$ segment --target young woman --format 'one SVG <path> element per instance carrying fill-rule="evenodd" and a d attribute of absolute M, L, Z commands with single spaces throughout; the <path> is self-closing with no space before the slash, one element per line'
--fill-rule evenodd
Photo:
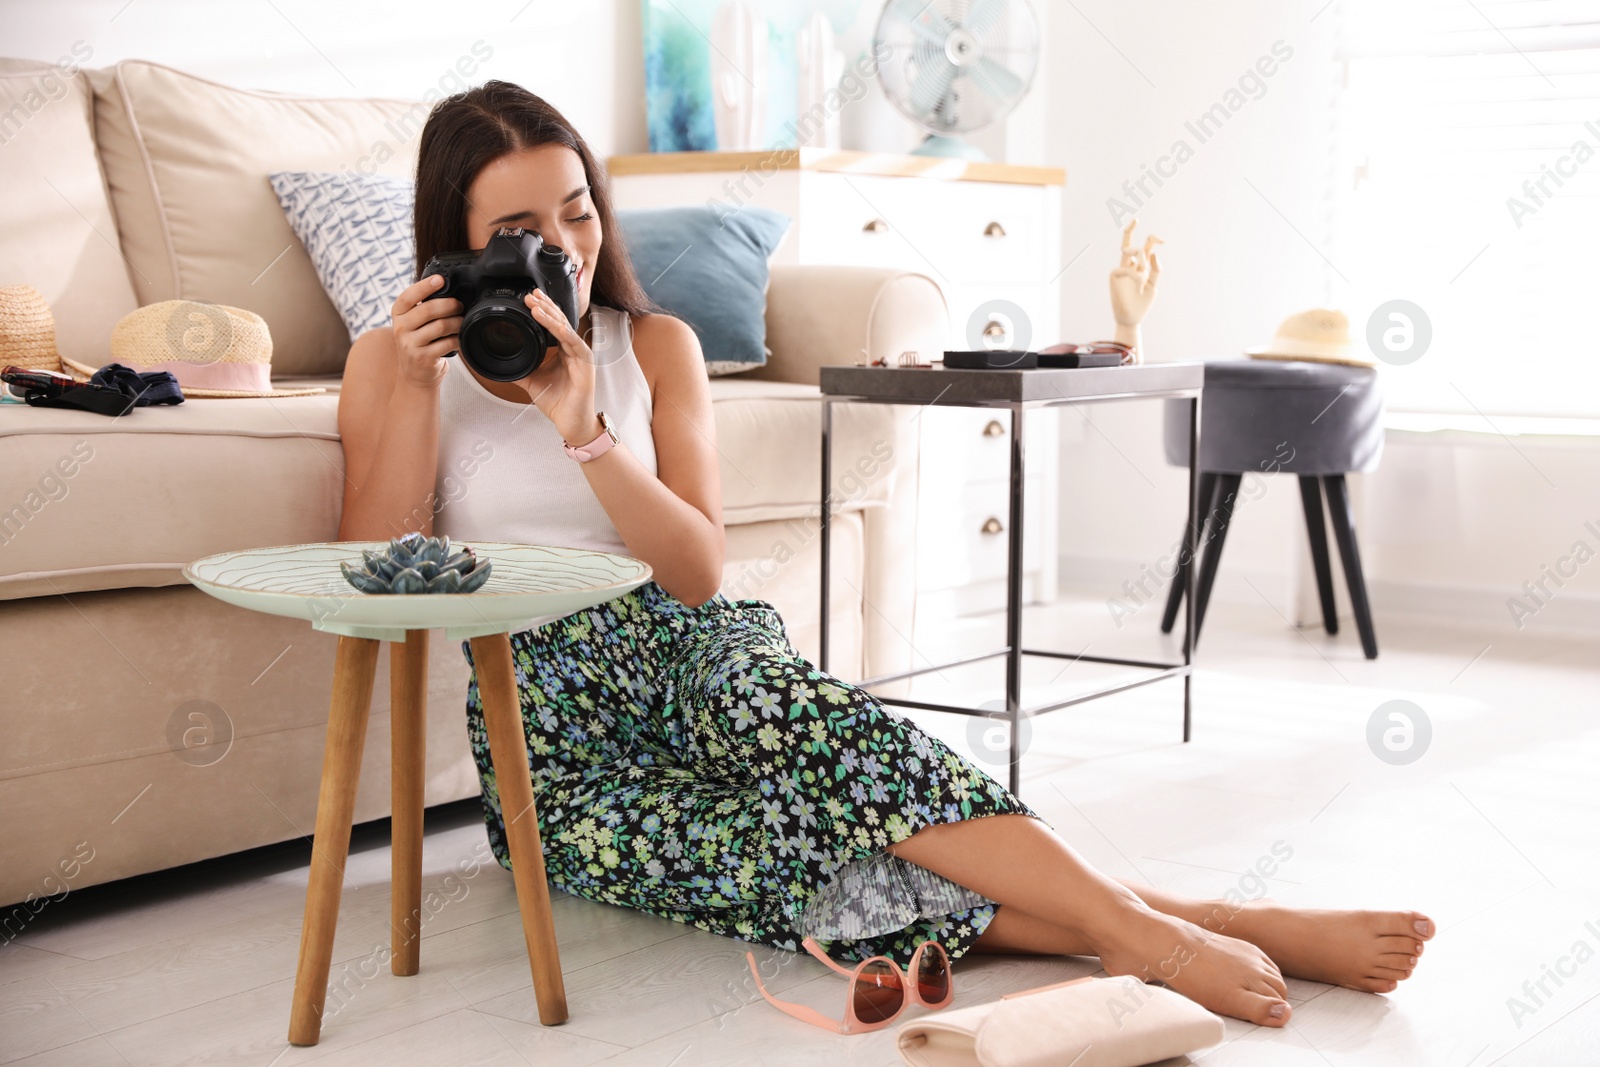
<path fill-rule="evenodd" d="M 1215 1011 L 1268 1026 L 1289 1020 L 1284 974 L 1382 993 L 1410 975 L 1434 924 L 1414 911 L 1320 911 L 1197 900 L 1113 880 L 1090 867 L 1036 812 L 972 763 L 862 691 L 820 672 L 792 649 L 777 611 L 761 600 L 730 601 L 718 592 L 724 555 L 717 449 L 703 356 L 691 327 L 651 306 L 634 275 L 611 210 L 605 175 L 581 137 L 553 107 L 517 85 L 496 81 L 438 102 L 421 134 L 414 233 L 418 268 L 437 252 L 482 248 L 501 226 L 524 226 L 564 249 L 578 266 L 580 321 L 575 331 L 542 291 L 530 292 L 525 306 L 559 341 L 532 375 L 510 384 L 483 379 L 455 354 L 464 309 L 456 299 L 428 300 L 439 280 L 419 279 L 394 302 L 392 327 L 364 333 L 351 348 L 338 411 L 348 470 L 340 539 L 385 539 L 413 529 L 460 538 L 566 545 L 630 554 L 652 565 L 655 580 L 622 598 L 511 635 L 549 877 L 573 894 L 646 911 L 728 936 L 797 950 L 808 935 L 841 962 L 883 953 L 905 965 L 921 940 L 937 939 L 954 959 L 971 952 L 1097 955 L 1108 972 L 1162 981 Z M 502 866 L 510 865 L 474 672 L 466 707 L 491 844 Z M 609 441 L 598 412 L 605 411 L 619 443 L 582 462 L 562 449 Z"/>

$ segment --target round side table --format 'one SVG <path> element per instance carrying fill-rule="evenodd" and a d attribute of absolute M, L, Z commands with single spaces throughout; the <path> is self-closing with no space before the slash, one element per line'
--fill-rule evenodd
<path fill-rule="evenodd" d="M 507 841 L 541 1024 L 555 1026 L 568 1018 L 509 637 L 542 616 L 570 613 L 623 595 L 651 580 L 651 567 L 635 558 L 586 550 L 492 542 L 461 542 L 494 564 L 489 580 L 469 594 L 374 595 L 354 590 L 339 571 L 340 560 L 359 565 L 363 548 L 381 552 L 388 543 L 349 541 L 264 548 L 213 555 L 189 564 L 182 573 L 198 588 L 222 600 L 250 610 L 309 620 L 315 629 L 339 635 L 299 957 L 288 1037 L 294 1045 L 316 1045 L 319 1037 L 362 753 L 366 734 L 380 641 L 391 641 L 392 805 L 391 971 L 398 976 L 414 975 L 419 968 L 427 631 L 442 627 L 451 641 L 470 640 L 493 763 L 507 820 Z"/>

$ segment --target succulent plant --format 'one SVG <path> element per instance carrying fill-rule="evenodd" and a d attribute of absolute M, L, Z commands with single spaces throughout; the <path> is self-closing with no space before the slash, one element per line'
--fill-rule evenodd
<path fill-rule="evenodd" d="M 488 580 L 493 562 L 486 559 L 480 563 L 471 546 L 462 546 L 452 555 L 449 537 L 429 538 L 418 532 L 411 532 L 389 542 L 388 550 L 381 553 L 363 550 L 363 562 L 359 568 L 341 560 L 340 569 L 347 581 L 358 590 L 369 593 L 415 594 L 429 593 L 464 593 L 476 591 Z"/>

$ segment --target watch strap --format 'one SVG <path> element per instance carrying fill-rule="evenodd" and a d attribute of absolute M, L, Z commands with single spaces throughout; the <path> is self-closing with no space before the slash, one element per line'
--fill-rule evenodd
<path fill-rule="evenodd" d="M 601 411 L 596 413 L 601 422 L 603 429 L 593 440 L 582 445 L 574 446 L 563 441 L 563 449 L 568 456 L 579 462 L 587 462 L 607 452 L 619 442 L 611 423 L 605 412 Z"/>

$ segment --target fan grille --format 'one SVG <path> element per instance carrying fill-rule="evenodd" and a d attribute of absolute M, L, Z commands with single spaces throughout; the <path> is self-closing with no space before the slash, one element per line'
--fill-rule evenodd
<path fill-rule="evenodd" d="M 875 35 L 875 48 L 889 50 L 878 71 L 888 100 L 909 119 L 933 133 L 952 134 L 981 128 L 1004 117 L 1025 95 L 1037 70 L 1039 25 L 1027 0 L 889 0 L 880 16 Z"/>

